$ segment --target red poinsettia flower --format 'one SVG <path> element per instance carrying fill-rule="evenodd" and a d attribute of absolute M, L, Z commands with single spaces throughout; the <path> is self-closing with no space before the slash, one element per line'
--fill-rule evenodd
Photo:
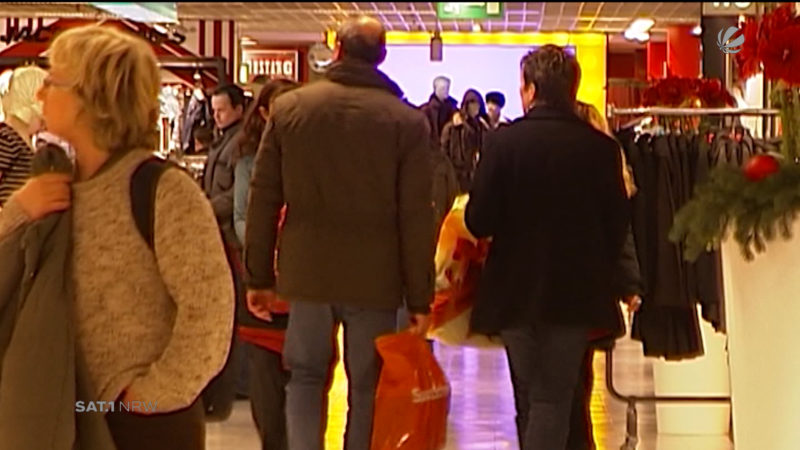
<path fill-rule="evenodd" d="M 762 20 L 762 31 L 765 35 L 761 37 L 769 38 L 773 32 L 778 31 L 786 27 L 794 25 L 798 23 L 795 17 L 795 12 L 794 3 L 782 3 L 779 7 L 767 14 L 765 14 Z"/>
<path fill-rule="evenodd" d="M 771 31 L 769 40 L 763 40 L 759 42 L 759 47 L 758 52 L 763 63 L 765 77 L 769 79 L 779 79 L 784 81 L 791 85 L 796 85 L 800 84 L 800 25 L 794 25 Z"/>
<path fill-rule="evenodd" d="M 697 100 L 703 107 L 717 107 L 732 106 L 736 104 L 735 99 L 726 91 L 718 79 L 705 80 L 693 78 L 684 78 L 670 77 L 660 81 L 643 92 L 643 105 L 647 106 L 692 107 L 697 106 Z"/>
<path fill-rule="evenodd" d="M 758 52 L 758 41 L 759 25 L 754 18 L 747 18 L 742 30 L 745 40 L 740 51 L 735 56 L 738 68 L 739 78 L 746 79 L 756 75 L 760 70 L 761 61 Z"/>
<path fill-rule="evenodd" d="M 699 88 L 697 91 L 697 98 L 700 100 L 703 107 L 717 107 L 734 106 L 736 103 L 734 98 L 724 89 L 720 80 L 718 79 L 712 79 L 708 80 L 701 80 Z"/>
<path fill-rule="evenodd" d="M 690 96 L 692 89 L 691 80 L 674 77 L 670 77 L 663 80 L 656 85 L 659 100 L 659 104 L 673 107 L 680 106 Z"/>
<path fill-rule="evenodd" d="M 658 93 L 656 88 L 651 86 L 644 91 L 642 95 L 642 102 L 645 107 L 655 106 L 659 104 L 659 100 Z"/>

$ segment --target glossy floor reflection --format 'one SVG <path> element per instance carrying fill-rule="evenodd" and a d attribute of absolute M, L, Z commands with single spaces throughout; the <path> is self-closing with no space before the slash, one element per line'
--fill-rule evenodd
<path fill-rule="evenodd" d="M 436 354 L 451 383 L 452 399 L 449 423 L 447 450 L 487 450 L 518 449 L 514 419 L 513 395 L 509 379 L 508 368 L 503 351 L 493 349 L 468 349 L 436 345 Z M 596 379 L 592 402 L 592 413 L 599 450 L 617 450 L 625 438 L 625 405 L 610 398 L 605 389 L 603 355 L 598 354 L 595 361 Z M 657 435 L 655 407 L 644 405 L 639 410 L 640 450 L 732 450 L 733 446 L 726 436 L 697 437 Z M 207 450 L 259 450 L 260 446 L 253 427 L 248 402 L 238 402 L 231 418 L 227 422 L 208 425 Z M 652 364 L 643 358 L 640 346 L 629 340 L 619 341 L 615 354 L 615 379 L 619 388 L 627 393 L 653 393 Z M 334 386 L 331 396 L 328 432 L 326 438 L 326 450 L 342 450 L 342 436 L 346 414 L 346 383 L 341 365 L 336 372 Z"/>

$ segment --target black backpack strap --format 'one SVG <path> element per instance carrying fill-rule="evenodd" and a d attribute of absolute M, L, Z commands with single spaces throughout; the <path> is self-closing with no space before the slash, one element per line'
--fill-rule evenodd
<path fill-rule="evenodd" d="M 145 241 L 150 249 L 154 251 L 155 202 L 158 183 L 161 176 L 172 165 L 166 161 L 153 157 L 140 164 L 133 173 L 130 185 L 131 208 L 136 226 L 141 236 Z"/>

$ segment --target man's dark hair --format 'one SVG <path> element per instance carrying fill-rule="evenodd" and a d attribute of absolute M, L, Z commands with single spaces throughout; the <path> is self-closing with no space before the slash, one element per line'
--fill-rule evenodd
<path fill-rule="evenodd" d="M 363 21 L 357 21 L 353 20 L 346 23 L 340 28 L 337 34 L 337 38 L 344 56 L 344 57 L 368 63 L 376 66 L 384 61 L 386 54 L 386 33 L 382 26 L 377 24 L 370 30 L 365 27 Z"/>
<path fill-rule="evenodd" d="M 578 87 L 580 80 L 580 68 L 575 58 L 561 47 L 549 44 L 526 54 L 522 59 L 521 64 L 525 85 L 533 84 L 535 88 L 535 102 L 558 107 L 574 107 Z"/>
<path fill-rule="evenodd" d="M 207 147 L 210 146 L 214 139 L 213 130 L 212 128 L 204 126 L 195 126 L 192 131 L 193 138 Z"/>
<path fill-rule="evenodd" d="M 486 104 L 491 103 L 495 104 L 502 109 L 506 103 L 505 95 L 500 92 L 494 91 L 486 94 Z"/>
<path fill-rule="evenodd" d="M 229 84 L 218 87 L 213 93 L 213 96 L 220 96 L 224 95 L 228 97 L 233 107 L 242 106 L 244 109 L 246 101 L 244 90 L 238 86 L 232 84 Z"/>

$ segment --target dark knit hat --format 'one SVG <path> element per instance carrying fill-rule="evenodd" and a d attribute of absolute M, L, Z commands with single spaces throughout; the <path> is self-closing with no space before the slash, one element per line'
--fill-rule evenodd
<path fill-rule="evenodd" d="M 502 109 L 505 105 L 506 101 L 505 96 L 500 92 L 494 91 L 486 94 L 486 103 L 493 103 L 497 105 Z"/>

